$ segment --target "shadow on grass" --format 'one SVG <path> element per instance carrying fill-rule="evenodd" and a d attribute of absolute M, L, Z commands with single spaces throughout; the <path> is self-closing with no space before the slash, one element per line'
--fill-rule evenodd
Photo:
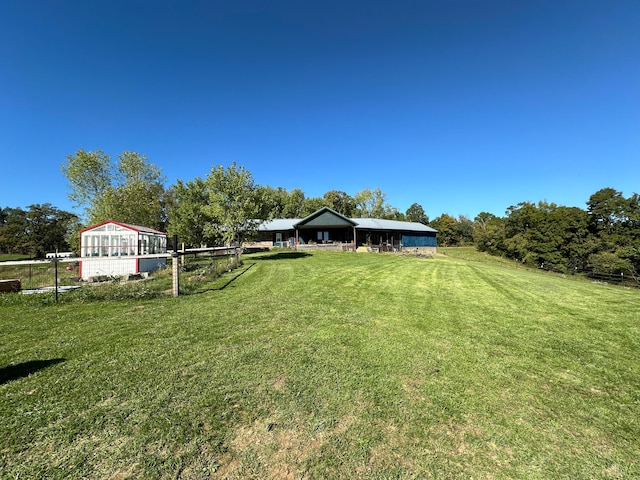
<path fill-rule="evenodd" d="M 215 290 L 223 290 L 236 280 L 241 276 L 243 275 L 256 264 L 252 263 L 246 268 L 236 275 L 235 275 L 225 283 L 219 287 L 214 289 Z"/>
<path fill-rule="evenodd" d="M 28 376 L 31 374 L 67 360 L 60 358 L 55 359 L 45 360 L 33 360 L 0 368 L 0 385 L 4 384 L 17 379 Z"/>
<path fill-rule="evenodd" d="M 308 253 L 302 252 L 280 252 L 266 255 L 262 255 L 252 258 L 258 260 L 287 260 L 307 257 L 312 256 Z"/>
<path fill-rule="evenodd" d="M 193 291 L 194 292 L 184 293 L 187 295 L 200 294 L 209 292 L 214 291 L 220 291 L 226 288 L 255 265 L 253 262 L 240 272 L 230 278 L 227 282 L 220 286 L 213 288 L 209 288 Z"/>

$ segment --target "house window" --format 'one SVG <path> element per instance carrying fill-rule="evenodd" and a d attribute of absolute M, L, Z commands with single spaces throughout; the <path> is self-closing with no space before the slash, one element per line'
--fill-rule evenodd
<path fill-rule="evenodd" d="M 317 238 L 318 242 L 328 242 L 329 240 L 329 232 L 327 231 L 318 231 L 317 234 Z"/>

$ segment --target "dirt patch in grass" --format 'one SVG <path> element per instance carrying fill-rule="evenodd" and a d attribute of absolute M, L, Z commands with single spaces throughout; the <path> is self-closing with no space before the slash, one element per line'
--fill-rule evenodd
<path fill-rule="evenodd" d="M 406 452 L 416 449 L 420 449 L 419 440 L 410 436 L 405 427 L 386 423 L 379 423 L 377 427 L 383 437 L 381 441 L 372 447 L 369 457 L 368 462 L 362 465 L 357 469 L 358 475 L 367 478 L 367 475 L 379 470 L 384 470 L 395 467 L 405 471 L 416 471 L 415 457 L 406 455 Z"/>
<path fill-rule="evenodd" d="M 358 415 L 367 407 L 357 402 L 356 413 L 351 412 L 347 415 L 331 420 L 318 422 L 312 418 L 304 418 L 297 416 L 291 419 L 278 415 L 257 419 L 253 423 L 237 427 L 230 442 L 230 453 L 222 460 L 222 464 L 215 474 L 217 478 L 239 479 L 245 478 L 286 479 L 299 479 L 310 478 L 308 466 L 322 464 L 322 453 L 334 443 L 345 444 L 350 436 L 349 430 L 358 426 Z M 287 378 L 283 376 L 277 378 L 273 384 L 274 390 L 283 389 Z"/>

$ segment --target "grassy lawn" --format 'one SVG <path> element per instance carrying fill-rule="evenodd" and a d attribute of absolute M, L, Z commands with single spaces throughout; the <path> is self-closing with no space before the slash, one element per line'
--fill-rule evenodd
<path fill-rule="evenodd" d="M 412 478 L 640 478 L 640 291 L 565 279 L 458 250 L 432 259 L 370 254 L 334 253 L 257 255 L 246 257 L 244 266 L 191 295 L 176 298 L 48 303 L 39 296 L 0 296 L 0 478 L 231 478 L 385 479 Z"/>
<path fill-rule="evenodd" d="M 29 260 L 30 256 L 29 255 L 15 254 L 0 254 L 0 262 L 9 261 Z"/>

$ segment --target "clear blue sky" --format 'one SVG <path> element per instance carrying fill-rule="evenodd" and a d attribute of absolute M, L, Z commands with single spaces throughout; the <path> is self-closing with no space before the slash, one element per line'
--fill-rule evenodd
<path fill-rule="evenodd" d="M 113 157 L 125 150 L 137 151 L 159 166 L 170 184 L 205 176 L 214 165 L 228 165 L 233 161 L 249 170 L 258 184 L 302 189 L 309 198 L 337 188 L 353 195 L 361 189 L 382 188 L 389 203 L 403 211 L 417 201 L 432 219 L 442 213 L 473 217 L 483 210 L 503 216 L 506 208 L 522 201 L 545 201 L 584 208 L 589 196 L 602 187 L 613 187 L 627 196 L 640 191 L 640 0 L 550 0 L 284 1 L 0 0 L 0 206 L 25 207 L 34 203 L 50 203 L 64 210 L 72 210 L 67 183 L 59 167 L 77 149 L 102 150 Z"/>

